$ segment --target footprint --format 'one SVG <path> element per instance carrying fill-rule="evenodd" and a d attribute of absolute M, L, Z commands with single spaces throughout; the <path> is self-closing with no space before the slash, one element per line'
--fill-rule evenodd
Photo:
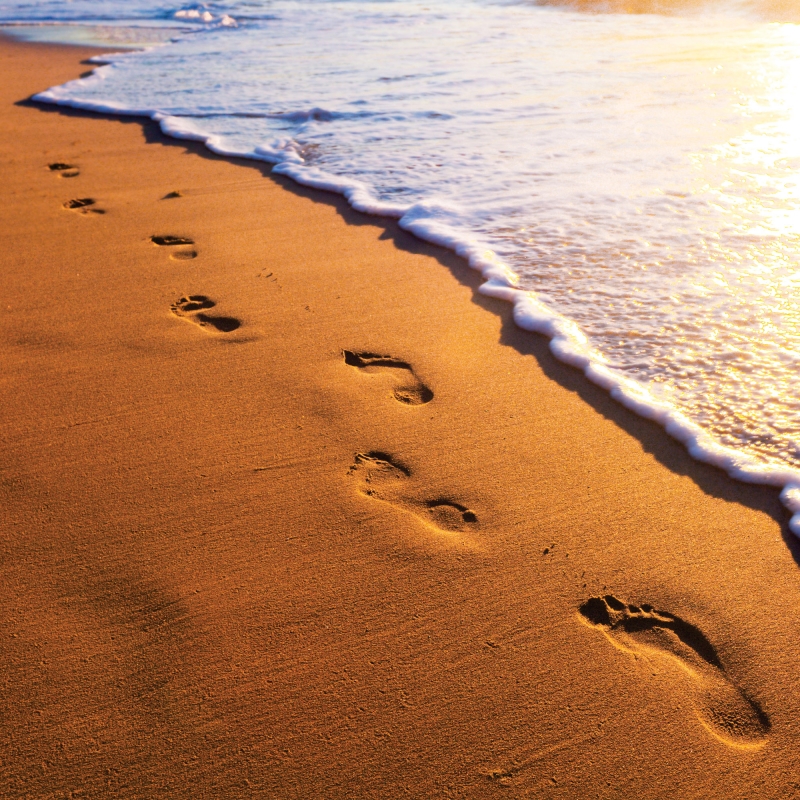
<path fill-rule="evenodd" d="M 735 684 L 724 668 L 714 647 L 699 629 L 675 616 L 644 604 L 640 607 L 624 603 L 612 595 L 589 598 L 579 609 L 582 621 L 596 629 L 600 629 L 613 645 L 629 654 L 662 657 L 675 663 L 694 680 L 697 706 L 696 713 L 706 730 L 718 739 L 732 747 L 751 749 L 763 746 L 771 726 L 768 718 L 760 706 Z"/>
<path fill-rule="evenodd" d="M 371 498 L 396 505 L 417 516 L 425 524 L 438 532 L 464 532 L 475 528 L 478 522 L 476 514 L 465 506 L 447 498 L 438 498 L 420 501 L 407 492 L 411 472 L 384 453 L 372 452 L 366 454 L 357 453 L 354 464 L 349 468 L 349 475 L 357 480 L 360 492 Z"/>
<path fill-rule="evenodd" d="M 237 319 L 229 317 L 210 315 L 203 312 L 207 309 L 213 308 L 216 304 L 212 299 L 202 295 L 191 295 L 182 297 L 171 305 L 171 309 L 174 314 L 197 324 L 202 327 L 210 327 L 220 332 L 228 333 L 240 328 L 241 322 Z"/>
<path fill-rule="evenodd" d="M 97 214 L 105 214 L 104 209 L 94 208 L 90 208 L 97 202 L 91 198 L 79 198 L 66 201 L 62 206 L 66 209 L 78 211 L 83 214 L 88 214 L 92 213 Z"/>
<path fill-rule="evenodd" d="M 49 170 L 53 172 L 58 172 L 61 177 L 69 178 L 78 176 L 80 173 L 79 169 L 73 165 L 61 162 L 54 162 L 48 165 Z"/>
<path fill-rule="evenodd" d="M 158 246 L 164 246 L 172 248 L 170 258 L 176 260 L 191 260 L 198 256 L 196 249 L 187 246 L 195 244 L 192 238 L 168 235 L 153 235 L 150 240 Z"/>
<path fill-rule="evenodd" d="M 423 383 L 419 380 L 410 364 L 385 355 L 363 352 L 359 354 L 345 349 L 343 352 L 345 363 L 369 373 L 387 372 L 395 378 L 396 387 L 393 391 L 393 395 L 399 402 L 409 405 L 418 405 L 430 402 L 434 396 L 433 392 Z"/>

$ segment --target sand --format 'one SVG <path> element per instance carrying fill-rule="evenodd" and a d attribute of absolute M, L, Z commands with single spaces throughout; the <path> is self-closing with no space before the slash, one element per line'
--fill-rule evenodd
<path fill-rule="evenodd" d="M 81 74 L 91 49 L 3 42 L 0 132 L 2 179 L 0 538 L 0 797 L 11 798 L 773 798 L 800 797 L 796 768 L 800 729 L 800 578 L 797 549 L 775 490 L 737 484 L 716 470 L 697 464 L 659 428 L 632 415 L 551 355 L 545 340 L 514 328 L 508 305 L 478 295 L 479 276 L 448 252 L 424 245 L 385 221 L 356 214 L 336 197 L 270 178 L 264 165 L 216 158 L 195 144 L 166 140 L 152 123 L 52 109 L 24 101 L 33 93 Z M 152 236 L 192 239 L 192 243 L 153 243 Z"/>

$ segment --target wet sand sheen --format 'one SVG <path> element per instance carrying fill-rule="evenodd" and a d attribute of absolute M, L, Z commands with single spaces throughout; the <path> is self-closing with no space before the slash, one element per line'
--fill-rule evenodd
<path fill-rule="evenodd" d="M 154 125 L 17 104 L 36 91 L 76 76 L 90 49 L 3 43 L 2 190 L 2 436 L 0 475 L 3 633 L 0 795 L 109 797 L 710 797 L 791 797 L 800 705 L 796 644 L 800 632 L 798 570 L 777 492 L 738 484 L 692 460 L 658 428 L 632 416 L 550 355 L 546 342 L 515 329 L 507 306 L 476 294 L 479 279 L 454 256 L 418 242 L 392 225 L 354 213 L 339 199 L 266 178 L 257 164 L 219 160 L 194 145 L 165 140 Z"/>

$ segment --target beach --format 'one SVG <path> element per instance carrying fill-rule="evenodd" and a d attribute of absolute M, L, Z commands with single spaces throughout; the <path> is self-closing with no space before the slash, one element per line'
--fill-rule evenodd
<path fill-rule="evenodd" d="M 550 353 L 547 340 L 515 327 L 510 305 L 478 294 L 481 276 L 450 252 L 422 243 L 393 222 L 356 213 L 337 195 L 301 188 L 257 163 L 214 156 L 199 144 L 166 139 L 152 121 L 56 109 L 26 99 L 90 69 L 91 48 L 25 44 L 2 38 L 2 162 L 2 514 L 0 796 L 11 798 L 396 798 L 400 797 L 781 798 L 800 796 L 795 756 L 800 727 L 797 657 L 800 553 L 776 489 L 745 485 L 695 461 L 658 426 L 635 416 Z"/>

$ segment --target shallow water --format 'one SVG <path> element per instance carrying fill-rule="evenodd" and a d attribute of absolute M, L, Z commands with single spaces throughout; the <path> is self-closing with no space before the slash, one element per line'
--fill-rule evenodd
<path fill-rule="evenodd" d="M 0 4 L 0 19 L 121 19 L 194 24 L 194 32 L 165 47 L 115 58 L 92 77 L 48 92 L 42 99 L 90 108 L 156 114 L 170 134 L 205 139 L 214 150 L 275 161 L 278 170 L 306 183 L 343 191 L 358 209 L 395 216 L 411 231 L 459 250 L 493 279 L 487 291 L 518 300 L 502 287 L 516 284 L 545 305 L 519 305 L 519 324 L 556 336 L 556 354 L 585 368 L 639 411 L 662 421 L 698 455 L 744 478 L 783 484 L 798 481 L 800 462 L 800 402 L 792 390 L 800 359 L 800 135 L 800 27 L 796 4 L 671 4 L 672 14 L 598 14 L 525 3 L 386 0 L 334 2 L 253 0 L 191 7 L 137 0 L 130 2 Z"/>

